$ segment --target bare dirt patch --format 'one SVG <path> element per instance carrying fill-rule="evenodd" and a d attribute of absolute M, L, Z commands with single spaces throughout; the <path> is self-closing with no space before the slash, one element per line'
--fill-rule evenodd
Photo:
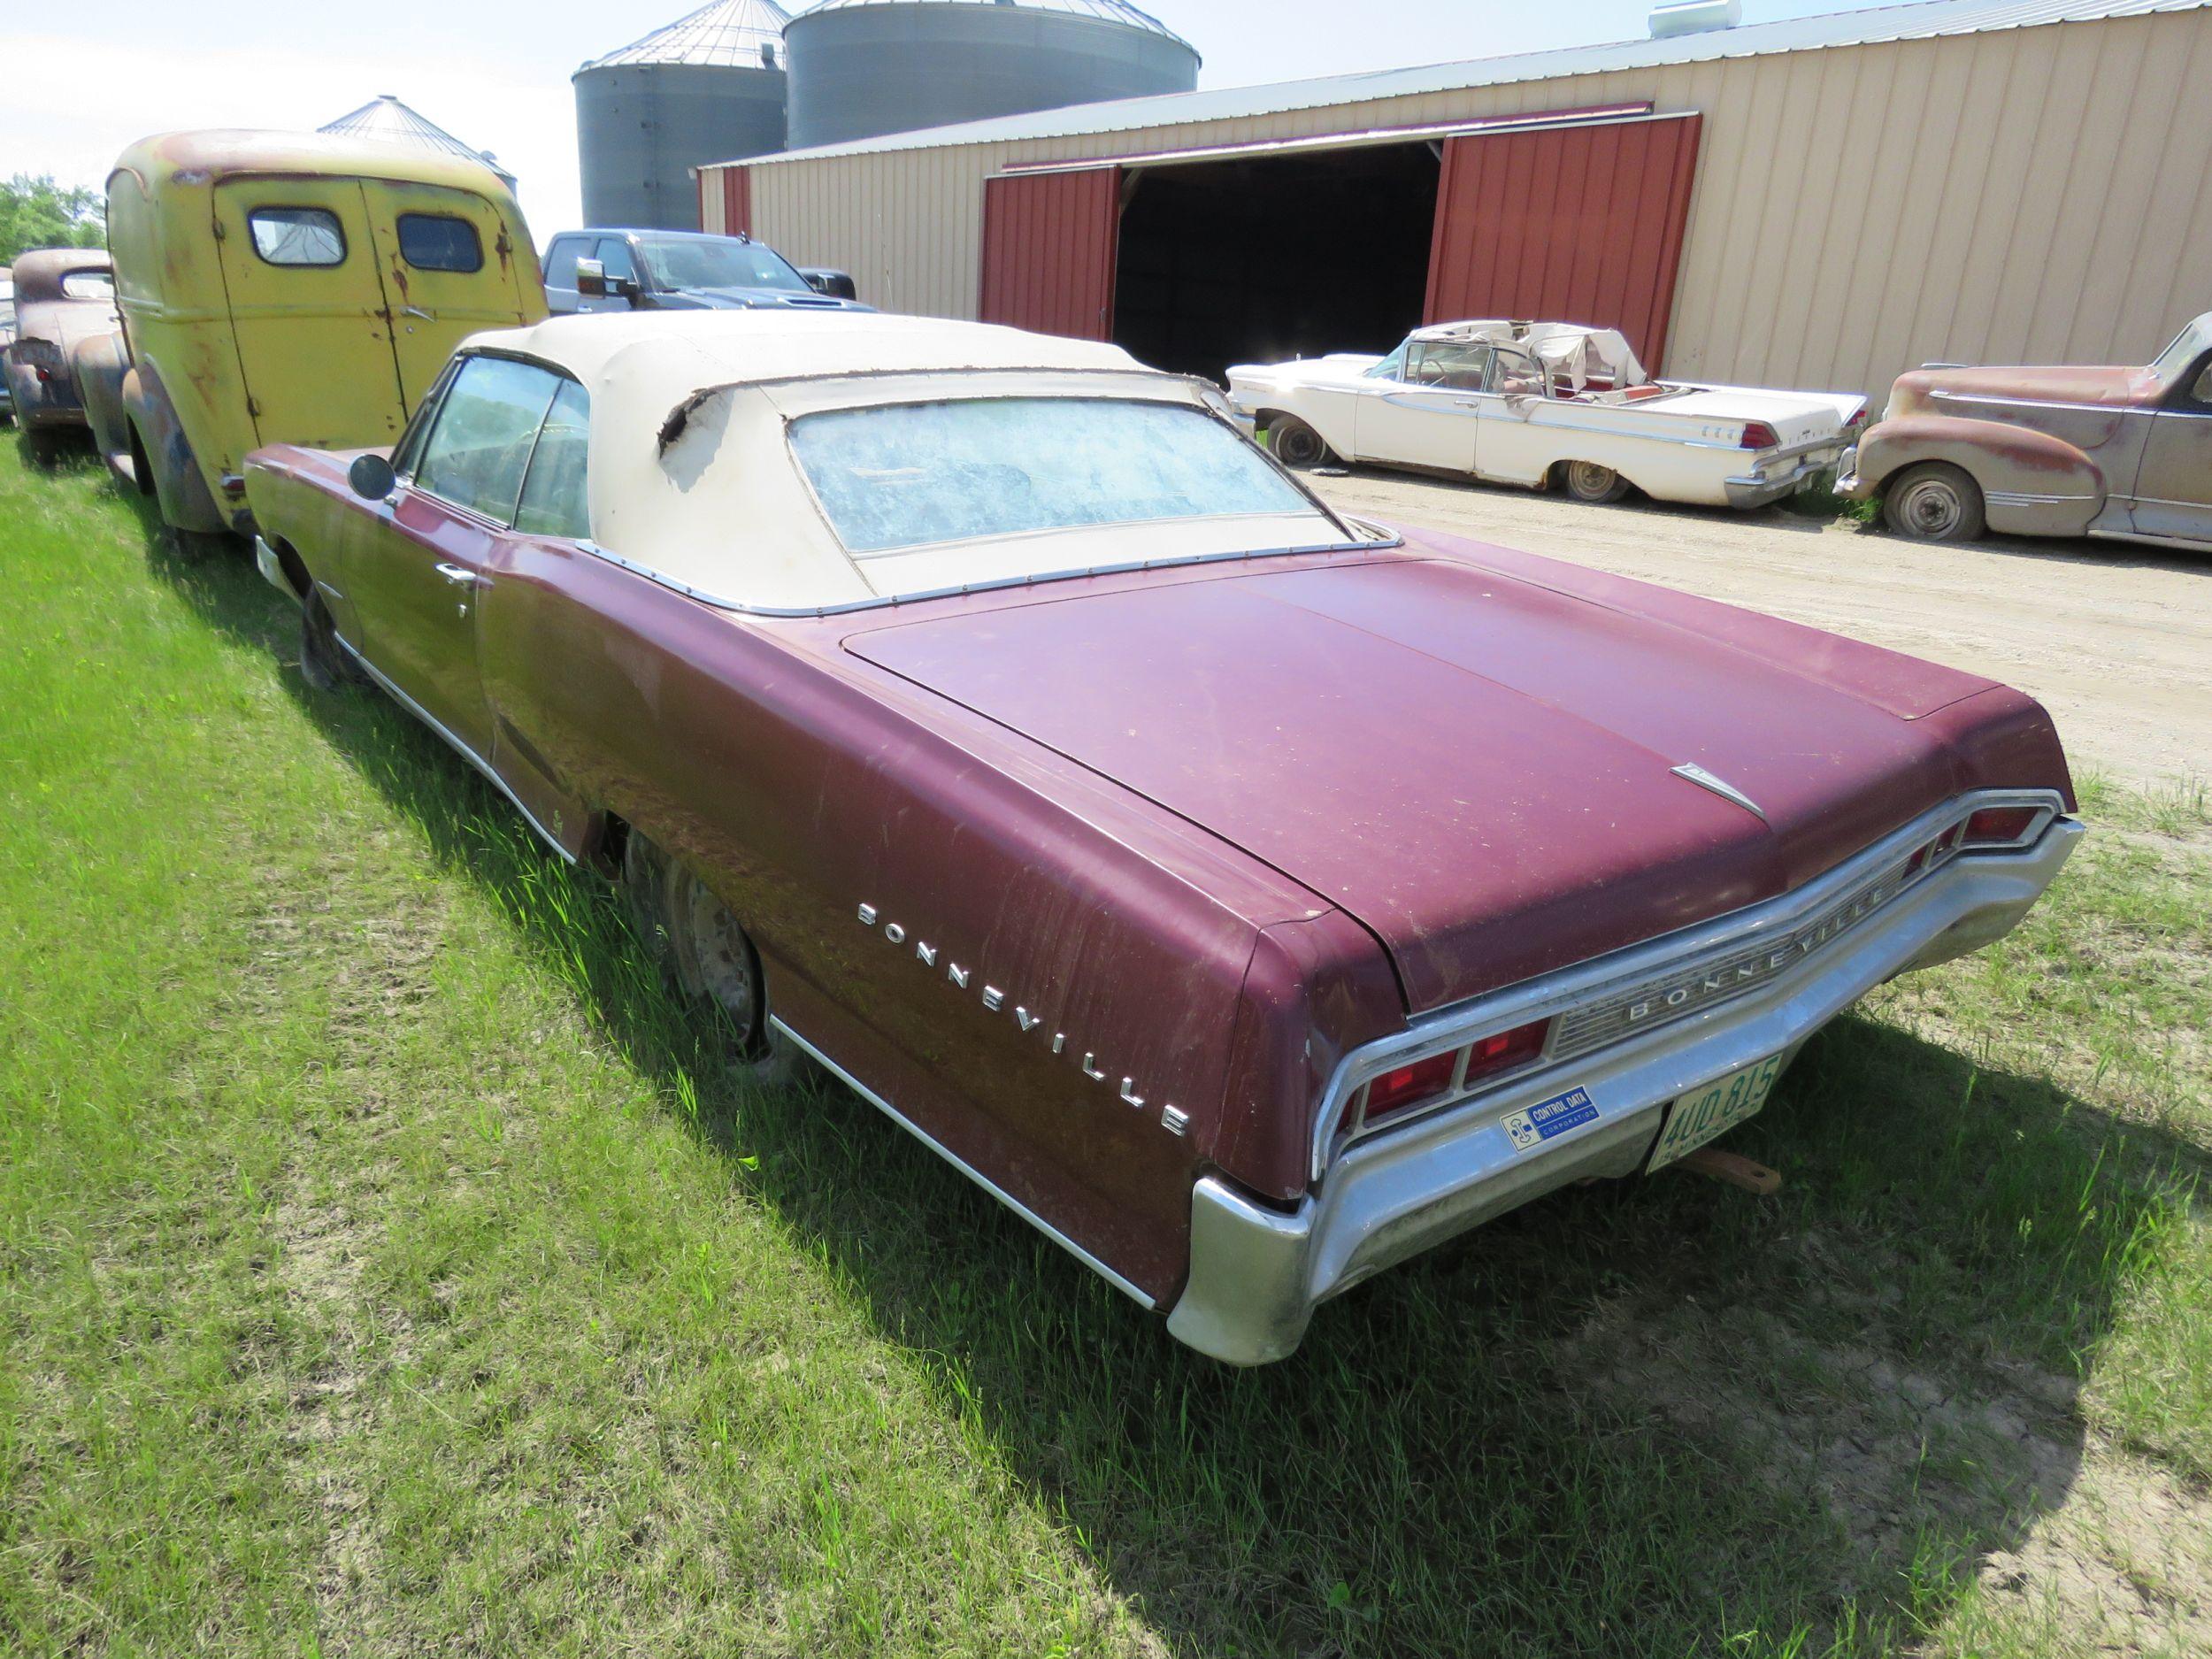
<path fill-rule="evenodd" d="M 1364 515 L 1499 543 L 1702 594 L 1987 675 L 2029 691 L 2049 707 L 2078 761 L 2132 783 L 2204 776 L 2212 771 L 2212 557 L 2164 556 L 2131 544 L 1994 538 L 1959 547 L 1915 544 L 1847 522 L 1824 524 L 1774 509 L 1747 514 L 1635 503 L 1597 509 L 1554 495 L 1364 471 L 1312 481 L 1332 503 Z"/>

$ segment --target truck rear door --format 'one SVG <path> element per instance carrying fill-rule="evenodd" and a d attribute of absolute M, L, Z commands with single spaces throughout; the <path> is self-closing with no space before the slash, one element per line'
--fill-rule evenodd
<path fill-rule="evenodd" d="M 494 202 L 472 192 L 440 186 L 371 180 L 365 188 L 379 269 L 392 307 L 393 334 L 403 396 L 410 409 L 428 389 L 461 339 L 483 329 L 521 326 L 544 318 L 548 309 L 534 250 L 522 227 L 510 224 Z"/>
<path fill-rule="evenodd" d="M 404 420 L 388 304 L 361 185 L 353 179 L 276 176 L 226 180 L 214 191 L 215 228 L 239 369 L 257 441 L 332 448 L 385 446 L 396 442 Z M 203 457 L 225 473 L 241 471 L 243 456 Z"/>

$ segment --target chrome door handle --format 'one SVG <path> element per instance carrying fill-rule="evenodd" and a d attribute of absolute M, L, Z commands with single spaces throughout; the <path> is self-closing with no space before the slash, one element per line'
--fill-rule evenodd
<path fill-rule="evenodd" d="M 473 587 L 480 580 L 478 572 L 468 567 L 456 564 L 441 562 L 434 565 L 435 572 L 449 583 L 458 586 Z"/>
<path fill-rule="evenodd" d="M 411 304 L 403 304 L 401 311 L 403 315 L 424 320 L 435 320 L 434 314 Z"/>

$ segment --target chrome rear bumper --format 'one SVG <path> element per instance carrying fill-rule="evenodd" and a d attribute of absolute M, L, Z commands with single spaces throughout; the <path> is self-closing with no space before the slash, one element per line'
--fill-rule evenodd
<path fill-rule="evenodd" d="M 1666 1105 L 1682 1094 L 1768 1056 L 1791 1051 L 1870 989 L 1899 973 L 1965 955 L 2009 933 L 2054 879 L 2083 831 L 2078 821 L 2059 818 L 2024 849 L 1964 854 L 1924 876 L 1822 952 L 1744 995 L 1576 1059 L 1546 1066 L 1477 1100 L 1349 1145 L 1293 1210 L 1256 1202 L 1217 1177 L 1202 1179 L 1194 1189 L 1190 1278 L 1168 1321 L 1172 1335 L 1231 1364 L 1258 1364 L 1288 1355 L 1299 1343 L 1316 1305 L 1378 1271 L 1578 1179 L 1632 1175 L 1651 1150 Z M 1586 1089 L 1599 1110 L 1595 1121 L 1517 1151 L 1502 1119 L 1576 1087 Z"/>

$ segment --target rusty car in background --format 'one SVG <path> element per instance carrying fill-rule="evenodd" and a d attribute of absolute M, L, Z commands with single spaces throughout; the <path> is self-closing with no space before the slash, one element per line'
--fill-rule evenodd
<path fill-rule="evenodd" d="M 172 529 L 202 535 L 249 529 L 243 459 L 257 445 L 283 442 L 337 448 L 391 444 L 462 337 L 490 326 L 530 323 L 546 313 L 534 246 L 512 192 L 488 166 L 458 157 L 325 134 L 219 130 L 165 134 L 137 142 L 122 154 L 107 180 L 108 228 L 122 314 L 119 337 L 82 344 L 79 359 L 97 443 L 119 477 L 156 498 Z"/>
<path fill-rule="evenodd" d="M 13 300 L 12 266 L 0 265 L 0 363 L 4 363 L 5 349 L 15 336 L 15 316 Z M 12 416 L 12 399 L 8 388 L 4 373 L 0 373 L 0 421 L 11 420 Z"/>
<path fill-rule="evenodd" d="M 1898 377 L 1882 419 L 1868 428 L 1837 486 L 1842 495 L 1881 501 L 1886 523 L 1900 534 L 1928 541 L 1969 541 L 1986 529 L 2023 535 L 2096 537 L 2200 550 L 2212 549 L 2212 311 L 2190 322 L 2152 363 L 2139 366 L 1924 367 Z"/>
<path fill-rule="evenodd" d="M 2078 836 L 2065 757 L 2042 709 L 1990 680 L 1567 563 L 1343 517 L 1245 438 L 1210 385 L 1144 369 L 1118 347 L 929 319 L 755 310 L 564 318 L 467 342 L 395 450 L 270 446 L 246 463 L 262 572 L 301 608 L 303 671 L 319 682 L 373 679 L 491 780 L 558 854 L 620 877 L 642 929 L 758 1074 L 808 1054 L 1202 1351 L 1243 1364 L 1287 1355 L 1320 1302 L 1409 1256 L 1573 1181 L 1660 1170 L 1754 1112 L 1808 1036 L 1887 978 L 1979 948 L 2021 920 Z"/>
<path fill-rule="evenodd" d="M 0 350 L 0 373 L 4 373 L 14 417 L 35 453 L 49 453 L 61 434 L 87 425 L 83 401 L 69 360 L 78 342 L 110 334 L 116 326 L 113 275 L 109 253 L 96 249 L 49 249 L 19 254 L 12 266 L 14 336 Z"/>
<path fill-rule="evenodd" d="M 1420 326 L 1386 356 L 1340 354 L 1272 364 L 1233 365 L 1226 373 L 1229 399 L 1285 463 L 1302 467 L 1338 457 L 1361 464 L 1552 489 L 1594 504 L 1619 501 L 1634 488 L 1656 500 L 1751 510 L 1780 501 L 1829 479 L 1866 411 L 1858 394 L 1799 392 L 1653 380 L 1618 330 L 1562 322 L 1478 319 Z"/>

